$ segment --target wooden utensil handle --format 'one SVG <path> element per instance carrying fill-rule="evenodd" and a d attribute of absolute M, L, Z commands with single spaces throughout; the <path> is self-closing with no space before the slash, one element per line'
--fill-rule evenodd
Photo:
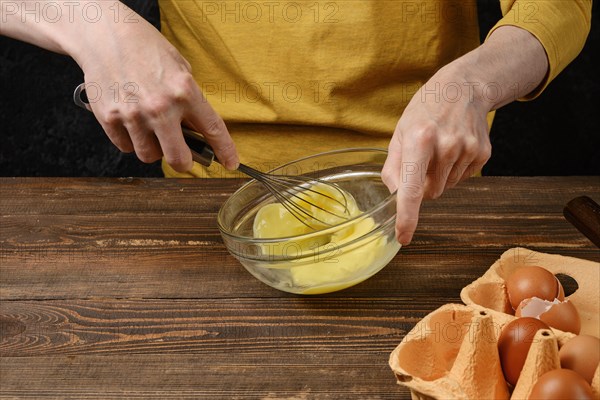
<path fill-rule="evenodd" d="M 563 209 L 563 214 L 565 218 L 598 247 L 600 248 L 600 206 L 593 200 L 587 196 L 581 196 L 571 200 Z"/>

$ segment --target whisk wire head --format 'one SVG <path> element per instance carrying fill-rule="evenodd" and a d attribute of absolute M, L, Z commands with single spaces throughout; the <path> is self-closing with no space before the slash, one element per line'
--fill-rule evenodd
<path fill-rule="evenodd" d="M 262 172 L 243 164 L 239 164 L 238 170 L 262 183 L 282 206 L 299 221 L 306 226 L 312 229 L 318 229 L 309 222 L 316 222 L 322 226 L 332 226 L 332 223 L 326 221 L 316 215 L 316 210 L 343 220 L 347 220 L 350 216 L 350 211 L 348 207 L 348 200 L 345 193 L 337 184 L 317 178 L 309 177 L 298 175 L 278 175 Z M 332 195 L 317 189 L 321 185 L 333 189 L 339 193 L 341 200 Z M 325 204 L 332 204 L 334 207 L 326 207 L 309 200 L 315 196 L 321 196 L 326 199 Z M 342 211 L 334 210 L 337 206 L 341 206 Z"/>

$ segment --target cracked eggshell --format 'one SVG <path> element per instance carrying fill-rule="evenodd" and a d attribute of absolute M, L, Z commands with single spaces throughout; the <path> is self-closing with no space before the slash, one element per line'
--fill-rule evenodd
<path fill-rule="evenodd" d="M 389 364 L 396 376 L 398 384 L 410 388 L 412 400 L 451 399 L 480 399 L 487 398 L 519 400 L 528 399 L 534 385 L 542 374 L 560 367 L 559 350 L 576 335 L 555 329 L 537 331 L 516 385 L 511 393 L 502 373 L 497 343 L 502 328 L 515 319 L 505 286 L 505 278 L 515 269 L 521 266 L 542 265 L 554 274 L 562 273 L 571 276 L 578 283 L 579 289 L 568 298 L 580 313 L 582 333 L 600 337 L 600 265 L 596 262 L 551 254 L 540 253 L 522 248 L 514 248 L 507 251 L 489 268 L 485 274 L 462 290 L 461 299 L 468 305 L 447 304 L 432 312 L 419 321 L 390 355 Z M 592 379 L 592 392 L 600 399 L 600 363 Z"/>
<path fill-rule="evenodd" d="M 553 301 L 549 301 L 534 297 L 532 298 L 523 300 L 516 309 L 515 316 L 520 317 L 529 317 L 536 318 L 544 322 L 553 328 L 566 332 L 570 332 L 575 334 L 579 334 L 581 327 L 581 321 L 577 309 L 568 299 L 562 302 L 557 299 Z"/>
<path fill-rule="evenodd" d="M 511 395 L 501 367 L 498 342 L 501 331 L 516 317 L 477 306 L 467 306 L 456 304 L 447 304 L 434 311 L 417 323 L 390 355 L 389 364 L 397 379 L 397 383 L 410 389 L 412 399 L 525 399 L 539 376 L 546 372 L 559 367 L 558 347 L 572 338 L 573 334 L 550 329 L 538 330 L 528 352 L 514 391 Z"/>
<path fill-rule="evenodd" d="M 559 349 L 576 335 L 550 328 L 538 330 L 534 336 L 516 385 L 511 393 L 502 371 L 497 343 L 502 330 L 511 322 L 518 319 L 513 316 L 476 306 L 467 306 L 456 304 L 447 304 L 434 311 L 417 323 L 390 355 L 389 364 L 396 376 L 398 384 L 410 388 L 413 400 L 448 399 L 501 399 L 520 400 L 528 399 L 533 386 L 541 375 L 560 367 Z M 595 372 L 592 389 L 597 397 L 600 392 L 600 366 Z"/>
<path fill-rule="evenodd" d="M 556 297 L 560 301 L 564 300 L 564 291 L 560 283 L 553 273 L 542 267 L 538 266 L 521 266 L 512 271 L 505 280 L 506 289 L 512 308 L 516 310 L 520 303 L 526 299 L 536 297 L 545 300 L 553 301 Z"/>
<path fill-rule="evenodd" d="M 581 324 L 580 333 L 600 337 L 600 288 L 600 266 L 598 262 L 552 254 L 538 252 L 523 248 L 512 248 L 503 253 L 501 257 L 479 278 L 461 290 L 461 299 L 466 305 L 474 304 L 504 313 L 511 314 L 512 309 L 506 292 L 505 279 L 517 268 L 525 266 L 540 265 L 555 275 L 564 274 L 573 278 L 577 283 L 578 289 L 568 297 L 579 313 Z"/>

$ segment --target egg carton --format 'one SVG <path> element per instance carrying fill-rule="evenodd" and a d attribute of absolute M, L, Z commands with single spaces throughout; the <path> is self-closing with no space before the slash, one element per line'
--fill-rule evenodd
<path fill-rule="evenodd" d="M 561 274 L 569 276 L 577 282 L 578 289 L 567 298 L 577 309 L 581 319 L 581 334 L 587 334 L 600 337 L 600 267 L 599 263 L 581 259 L 552 254 L 542 253 L 523 248 L 514 248 L 508 250 L 479 278 L 464 288 L 460 295 L 463 302 L 468 305 L 478 305 L 493 310 L 509 314 L 513 314 L 504 283 L 506 278 L 517 268 L 523 266 L 541 266 L 556 275 Z"/>
<path fill-rule="evenodd" d="M 413 400 L 444 399 L 527 399 L 538 377 L 549 371 L 560 367 L 558 348 L 576 335 L 551 328 L 538 331 L 533 340 L 519 379 L 514 388 L 509 388 L 502 373 L 497 347 L 498 338 L 504 326 L 516 318 L 512 313 L 503 280 L 518 266 L 539 265 L 556 274 L 560 273 L 571 276 L 578 283 L 578 290 L 569 297 L 580 313 L 582 325 L 581 333 L 599 337 L 600 289 L 600 267 L 597 262 L 537 252 L 522 248 L 514 248 L 507 251 L 489 269 L 485 274 L 462 290 L 461 297 L 465 304 L 447 304 L 434 311 L 418 322 L 391 354 L 389 364 L 396 376 L 398 383 L 410 389 Z M 596 369 L 592 384 L 593 393 L 600 398 L 600 364 Z"/>

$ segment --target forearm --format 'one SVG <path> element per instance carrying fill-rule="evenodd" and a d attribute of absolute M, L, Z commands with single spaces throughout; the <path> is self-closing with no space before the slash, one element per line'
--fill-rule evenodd
<path fill-rule="evenodd" d="M 73 57 L 83 70 L 85 83 L 94 85 L 95 91 L 90 107 L 112 142 L 123 152 L 135 151 L 142 162 L 153 162 L 164 156 L 165 161 L 179 172 L 189 171 L 193 165 L 191 153 L 183 138 L 181 127 L 183 123 L 203 133 L 220 161 L 229 169 L 236 169 L 239 162 L 234 144 L 223 121 L 206 100 L 190 73 L 190 66 L 173 45 L 164 38 L 159 31 L 119 1 L 114 0 L 76 1 L 12 1 L 0 0 L 0 33 Z"/>
<path fill-rule="evenodd" d="M 0 0 L 0 34 L 33 44 L 51 51 L 72 56 L 81 65 L 86 54 L 101 40 L 107 40 L 107 36 L 125 28 L 124 24 L 128 22 L 139 22 L 138 18 L 127 21 L 133 12 L 127 9 L 125 5 L 117 1 L 56 1 L 50 2 L 37 0 L 21 1 L 14 1 Z"/>
<path fill-rule="evenodd" d="M 442 80 L 458 80 L 460 84 L 467 86 L 469 90 L 463 90 L 464 94 L 469 94 L 484 109 L 488 111 L 496 109 L 528 94 L 538 87 L 548 72 L 548 61 L 544 48 L 536 38 L 524 29 L 512 26 L 503 26 L 496 29 L 484 44 L 449 64 L 438 72 Z"/>

